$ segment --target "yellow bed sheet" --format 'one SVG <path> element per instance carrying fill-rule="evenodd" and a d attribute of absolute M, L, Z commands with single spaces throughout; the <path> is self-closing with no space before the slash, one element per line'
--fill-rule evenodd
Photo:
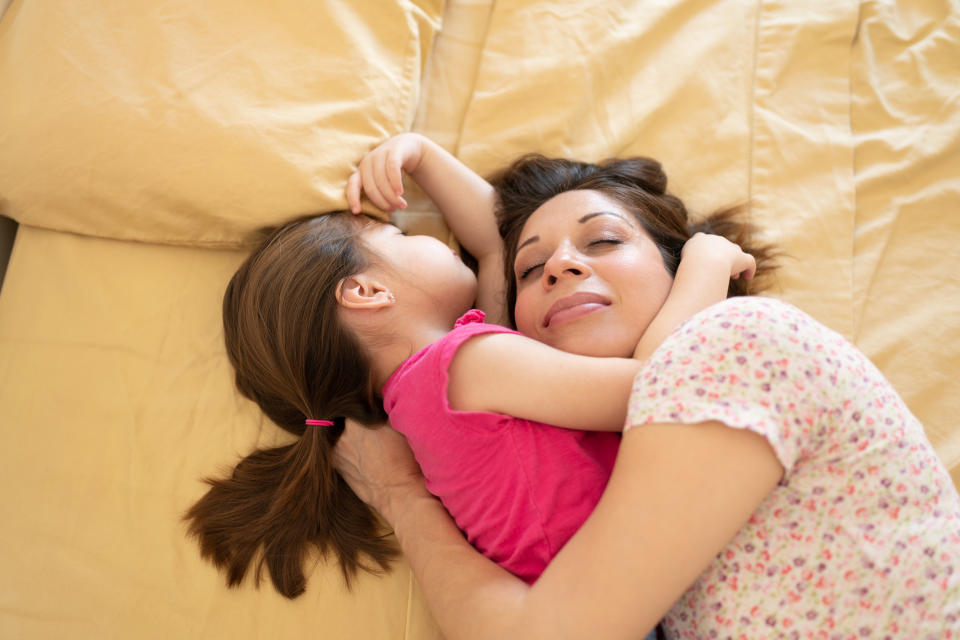
<path fill-rule="evenodd" d="M 414 123 L 481 172 L 490 172 L 520 152 L 535 151 L 594 159 L 627 152 L 662 158 L 674 189 L 697 213 L 739 201 L 749 202 L 751 217 L 789 252 L 775 295 L 788 299 L 854 340 L 899 388 L 960 484 L 960 203 L 960 11 L 953 1 L 787 3 L 770 1 L 573 2 L 450 0 L 423 76 Z M 41 214 L 0 176 L 0 207 L 22 223 L 0 298 L 0 557 L 0 637 L 440 638 L 405 563 L 384 579 L 365 575 L 349 593 L 335 568 L 317 560 L 306 595 L 291 602 L 249 584 L 231 591 L 186 538 L 178 516 L 204 489 L 198 479 L 231 464 L 256 444 L 277 442 L 278 431 L 233 390 L 219 320 L 220 295 L 244 250 L 168 245 L 184 236 L 192 245 L 235 242 L 277 213 L 216 214 L 216 203 L 232 202 L 220 181 L 211 182 L 199 220 L 169 216 L 168 201 L 138 200 L 134 218 L 127 196 L 138 184 L 125 184 L 101 210 L 95 198 L 71 204 L 59 193 L 54 217 Z M 290 184 L 323 183 L 316 202 L 332 201 L 350 169 L 342 154 L 358 156 L 372 143 L 409 125 L 414 111 L 401 105 L 392 121 L 374 119 L 339 149 L 334 164 L 292 160 Z M 436 212 L 421 197 L 402 217 L 402 224 L 445 234 Z M 286 136 L 251 136 L 248 126 L 237 133 L 266 158 L 283 152 Z M 10 114 L 0 118 L 0 140 L 21 140 L 10 132 L 30 113 Z M 288 215 L 313 197 L 299 187 L 279 200 Z M 106 138 L 111 133 L 96 120 L 86 123 Z M 44 177 L 31 174 L 26 182 L 36 192 Z M 154 242 L 106 239 L 131 237 L 133 231 Z M 45 144 L 41 131 L 23 143 Z M 95 161 L 85 169 L 101 180 Z"/>
<path fill-rule="evenodd" d="M 950 1 L 793 3 L 766 1 L 717 0 L 712 2 L 629 3 L 601 2 L 590 6 L 540 2 L 494 3 L 486 17 L 479 57 L 463 54 L 460 44 L 479 38 L 467 29 L 450 48 L 463 59 L 463 77 L 427 75 L 424 88 L 457 104 L 423 104 L 416 123 L 431 135 L 445 115 L 463 112 L 462 127 L 440 140 L 478 172 L 490 173 L 518 154 L 530 151 L 592 159 L 625 154 L 651 155 L 663 161 L 673 188 L 696 214 L 738 202 L 749 203 L 751 216 L 786 253 L 775 294 L 794 303 L 858 344 L 893 382 L 921 421 L 956 482 L 960 486 L 960 424 L 960 226 L 960 6 Z"/>

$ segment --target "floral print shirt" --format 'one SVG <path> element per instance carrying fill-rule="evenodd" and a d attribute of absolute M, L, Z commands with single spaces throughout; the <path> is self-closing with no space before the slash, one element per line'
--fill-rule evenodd
<path fill-rule="evenodd" d="M 784 477 L 727 547 L 718 555 L 664 618 L 664 628 L 669 638 L 776 638 L 807 639 L 960 638 L 960 496 L 917 420 L 878 369 L 848 341 L 790 305 L 772 298 L 731 298 L 697 314 L 669 336 L 638 373 L 631 397 L 626 429 L 650 423 L 695 423 L 714 420 L 764 435 L 785 470 Z"/>

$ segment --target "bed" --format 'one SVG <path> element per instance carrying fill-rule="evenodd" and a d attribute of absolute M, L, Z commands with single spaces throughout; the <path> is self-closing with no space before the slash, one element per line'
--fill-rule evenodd
<path fill-rule="evenodd" d="M 222 342 L 220 303 L 224 285 L 263 228 L 302 214 L 344 208 L 343 185 L 356 162 L 381 139 L 411 128 L 430 136 L 481 174 L 490 174 L 520 153 L 532 151 L 595 160 L 614 155 L 649 155 L 663 161 L 673 190 L 697 213 L 739 202 L 787 255 L 772 295 L 791 301 L 854 341 L 894 383 L 923 425 L 955 482 L 960 483 L 960 123 L 960 5 L 953 1 L 602 0 L 365 0 L 247 2 L 0 0 L 0 206 L 0 247 L 12 245 L 0 296 L 0 638 L 441 638 L 405 562 L 385 576 L 362 575 L 348 590 L 336 566 L 317 557 L 306 594 L 291 602 L 250 580 L 231 590 L 186 535 L 181 515 L 205 490 L 200 478 L 222 472 L 253 447 L 283 442 L 284 436 L 235 390 Z M 455 242 L 428 200 L 415 194 L 398 224 Z"/>

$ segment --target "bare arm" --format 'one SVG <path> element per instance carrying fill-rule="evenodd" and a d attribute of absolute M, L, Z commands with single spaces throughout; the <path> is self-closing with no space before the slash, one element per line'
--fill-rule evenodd
<path fill-rule="evenodd" d="M 634 358 L 647 359 L 672 331 L 690 317 L 713 304 L 720 302 L 726 298 L 730 279 L 739 277 L 752 278 L 756 269 L 755 259 L 735 244 L 720 236 L 697 233 L 684 245 L 682 255 L 669 296 L 641 338 L 634 353 Z"/>
<path fill-rule="evenodd" d="M 611 479 L 597 508 L 531 588 L 475 551 L 465 540 L 439 502 L 425 491 L 421 477 L 409 472 L 412 457 L 401 436 L 387 429 L 371 431 L 349 425 L 337 448 L 338 468 L 360 497 L 375 507 L 391 524 L 441 629 L 450 639 L 523 638 L 638 638 L 648 631 L 741 528 L 784 472 L 766 441 L 754 433 L 710 422 L 696 425 L 648 425 L 626 432 Z"/>
<path fill-rule="evenodd" d="M 360 191 L 364 192 L 374 205 L 386 212 L 407 207 L 403 196 L 402 172 L 407 172 L 436 204 L 457 239 L 478 261 L 478 293 L 477 306 L 485 312 L 490 322 L 507 325 L 504 291 L 503 250 L 494 215 L 495 193 L 492 186 L 437 144 L 420 134 L 406 133 L 391 138 L 370 152 L 361 162 L 357 171 L 348 179 L 347 198 L 352 211 L 358 214 L 360 210 Z"/>
<path fill-rule="evenodd" d="M 466 411 L 486 411 L 522 418 L 571 429 L 621 431 L 625 422 L 629 397 L 634 377 L 643 363 L 637 359 L 583 356 L 562 351 L 521 335 L 498 333 L 473 337 L 459 347 L 449 367 L 448 398 L 452 409 Z"/>

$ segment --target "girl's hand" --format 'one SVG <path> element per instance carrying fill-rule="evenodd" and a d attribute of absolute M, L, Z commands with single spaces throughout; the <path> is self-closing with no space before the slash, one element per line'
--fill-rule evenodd
<path fill-rule="evenodd" d="M 389 510 L 392 499 L 399 492 L 427 493 L 422 473 L 404 437 L 386 424 L 376 428 L 368 428 L 348 419 L 345 428 L 334 449 L 334 464 L 340 474 L 359 498 L 377 510 L 388 522 L 392 522 Z"/>
<path fill-rule="evenodd" d="M 362 190 L 376 207 L 387 213 L 407 207 L 407 203 L 402 197 L 403 191 L 402 172 L 413 173 L 418 168 L 423 158 L 425 146 L 423 137 L 413 133 L 405 133 L 393 137 L 384 142 L 367 154 L 361 161 L 356 172 L 351 175 L 347 182 L 346 195 L 351 212 L 357 214 L 361 212 L 360 196 Z"/>
<path fill-rule="evenodd" d="M 719 235 L 708 234 L 697 232 L 684 245 L 681 255 L 681 261 L 691 260 L 711 262 L 729 268 L 729 278 L 738 279 L 741 275 L 746 279 L 752 279 L 756 272 L 756 260 L 752 255 L 743 251 L 740 246 Z"/>

